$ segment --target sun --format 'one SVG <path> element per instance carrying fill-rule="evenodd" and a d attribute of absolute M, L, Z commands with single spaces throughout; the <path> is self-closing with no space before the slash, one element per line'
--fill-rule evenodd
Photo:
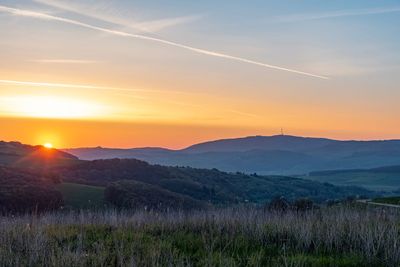
<path fill-rule="evenodd" d="M 52 149 L 53 147 L 54 146 L 50 143 L 45 143 L 43 146 L 48 149 Z"/>

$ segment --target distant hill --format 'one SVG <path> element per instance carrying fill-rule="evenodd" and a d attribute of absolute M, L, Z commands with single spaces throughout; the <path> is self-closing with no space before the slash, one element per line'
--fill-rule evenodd
<path fill-rule="evenodd" d="M 249 173 L 286 175 L 303 174 L 314 171 L 332 169 L 371 168 L 388 165 L 400 165 L 400 140 L 352 141 L 342 141 L 323 138 L 315 138 L 280 135 L 275 136 L 252 136 L 248 137 L 213 141 L 197 144 L 181 150 L 172 150 L 160 148 L 137 148 L 129 149 L 89 148 L 65 149 L 65 151 L 83 159 L 91 160 L 96 159 L 127 158 L 134 158 L 146 161 L 153 164 L 160 164 L 170 166 L 189 166 L 199 168 L 215 168 L 225 171 L 234 172 L 238 171 Z"/>
<path fill-rule="evenodd" d="M 48 168 L 60 165 L 69 164 L 74 162 L 78 160 L 77 157 L 62 151 L 55 149 L 49 149 L 42 146 L 34 146 L 18 143 L 20 142 L 8 142 L 0 141 L 0 166 L 6 166 L 20 168 L 31 169 L 44 168 Z"/>
<path fill-rule="evenodd" d="M 373 190 L 382 190 L 391 191 L 395 192 L 400 193 L 400 164 L 395 166 L 391 166 L 368 169 L 357 169 L 335 170 L 312 172 L 307 176 L 301 177 L 304 178 L 309 179 L 321 182 L 326 182 L 342 186 L 348 186 L 361 185 L 366 188 Z"/>
<path fill-rule="evenodd" d="M 14 142 L 10 143 L 3 142 L 0 148 L 2 164 L 5 165 L 0 173 L 0 208 L 12 209 L 16 204 L 21 202 L 22 208 L 30 207 L 41 204 L 45 210 L 47 202 L 51 207 L 57 208 L 63 204 L 72 208 L 83 207 L 103 207 L 105 200 L 119 207 L 131 208 L 148 207 L 156 209 L 164 209 L 177 208 L 182 209 L 203 208 L 213 205 L 228 205 L 244 203 L 262 204 L 276 197 L 283 196 L 291 201 L 300 198 L 309 198 L 318 202 L 330 199 L 341 199 L 355 195 L 376 196 L 370 191 L 357 187 L 341 187 L 330 184 L 284 176 L 264 176 L 255 174 L 231 173 L 211 169 L 184 167 L 171 167 L 151 164 L 137 159 L 114 159 L 87 161 L 78 159 L 70 154 L 53 149 L 47 149 L 40 146 L 29 146 Z M 212 153 L 209 156 L 222 154 L 229 159 L 234 153 L 245 153 L 245 158 L 236 158 L 235 164 L 239 165 L 252 161 L 262 166 L 263 162 L 257 162 L 257 158 L 261 153 L 266 159 L 272 155 L 281 155 L 274 164 L 279 167 L 281 158 L 295 162 L 303 155 L 297 152 L 252 150 L 243 152 L 207 152 L 203 154 Z M 142 153 L 150 150 L 154 153 L 173 153 L 162 149 L 138 149 Z M 43 197 L 44 203 L 40 202 Z"/>
<path fill-rule="evenodd" d="M 321 147 L 338 142 L 339 141 L 321 138 L 313 138 L 284 135 L 277 135 L 275 136 L 253 136 L 241 138 L 225 139 L 196 144 L 182 150 L 184 152 L 196 153 L 211 152 L 241 152 L 253 150 L 283 150 L 301 152 Z"/>

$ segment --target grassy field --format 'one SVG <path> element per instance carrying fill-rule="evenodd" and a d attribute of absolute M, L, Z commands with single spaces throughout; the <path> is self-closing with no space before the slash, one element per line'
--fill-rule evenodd
<path fill-rule="evenodd" d="M 57 186 L 57 190 L 58 190 L 62 193 L 64 200 L 65 206 L 76 209 L 101 208 L 105 205 L 104 198 L 104 187 L 92 186 L 79 184 L 69 183 L 62 183 Z"/>
<path fill-rule="evenodd" d="M 301 178 L 308 179 L 321 182 L 326 182 L 341 186 L 361 186 L 370 190 L 379 191 L 391 191 L 398 190 L 400 187 L 399 179 L 400 175 L 399 173 L 377 173 L 365 171 L 361 171 L 357 172 L 342 172 L 323 175 L 301 176 Z"/>
<path fill-rule="evenodd" d="M 376 198 L 372 200 L 374 202 L 386 204 L 400 205 L 400 197 L 386 197 L 384 198 Z"/>
<path fill-rule="evenodd" d="M 396 210 L 386 210 L 375 208 L 331 207 L 304 213 L 291 212 L 283 213 L 270 212 L 259 209 L 243 208 L 202 211 L 189 213 L 120 212 L 109 210 L 94 212 L 70 212 L 47 214 L 35 216 L 0 217 L 0 266 L 7 266 L 302 266 L 323 267 L 400 266 L 400 213 Z"/>

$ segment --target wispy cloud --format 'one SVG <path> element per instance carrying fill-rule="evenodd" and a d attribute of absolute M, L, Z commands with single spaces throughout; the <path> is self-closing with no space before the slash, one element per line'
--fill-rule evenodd
<path fill-rule="evenodd" d="M 154 101 L 154 99 L 139 95 L 140 96 L 121 92 L 145 92 L 156 93 L 179 94 L 193 94 L 200 95 L 196 93 L 191 93 L 179 91 L 165 91 L 157 90 L 135 89 L 121 88 L 111 87 L 107 87 L 92 85 L 73 84 L 63 83 L 36 82 L 28 81 L 6 80 L 0 80 L 0 84 L 10 84 L 16 86 L 44 87 L 53 88 L 85 89 L 102 90 L 109 91 L 113 91 L 112 95 L 117 96 L 121 96 L 125 98 L 132 98 L 140 100 L 149 100 Z M 190 107 L 204 109 L 203 105 L 184 102 L 172 101 L 166 99 L 162 99 L 162 103 L 168 103 L 174 105 Z M 241 116 L 252 117 L 259 117 L 258 115 L 245 112 L 237 110 L 229 109 L 221 109 L 227 112 L 236 114 Z M 0 100 L 1 103 L 1 97 Z"/>
<path fill-rule="evenodd" d="M 107 87 L 103 86 L 91 85 L 60 83 L 39 82 L 33 81 L 26 81 L 12 80 L 0 79 L 0 84 L 8 84 L 18 86 L 44 87 L 55 88 L 83 89 L 87 89 L 100 90 L 109 91 L 132 92 L 136 92 L 159 93 L 181 94 L 190 95 L 196 94 L 184 91 L 164 90 L 140 89 L 129 88 Z"/>
<path fill-rule="evenodd" d="M 356 16 L 373 15 L 400 12 L 400 6 L 396 6 L 398 7 L 380 8 L 361 9 L 351 10 L 342 10 L 322 13 L 316 14 L 297 14 L 277 17 L 276 22 L 295 22 L 302 21 L 317 20 L 334 18 Z"/>
<path fill-rule="evenodd" d="M 229 111 L 229 112 L 242 116 L 257 118 L 261 117 L 260 116 L 256 114 L 245 112 L 237 110 L 231 110 L 233 109 L 227 111 Z"/>
<path fill-rule="evenodd" d="M 46 63 L 63 64 L 91 64 L 96 63 L 99 61 L 86 60 L 68 59 L 38 59 L 36 60 L 30 60 L 30 62 L 42 63 Z"/>
<path fill-rule="evenodd" d="M 4 6 L 0 6 L 0 12 L 4 12 L 18 16 L 28 17 L 45 20 L 62 22 L 82 27 L 89 29 L 106 33 L 113 35 L 144 40 L 151 41 L 191 51 L 200 54 L 221 58 L 227 59 L 239 62 L 246 63 L 259 66 L 266 68 L 284 71 L 317 78 L 324 79 L 329 79 L 328 77 L 316 74 L 305 72 L 302 71 L 265 63 L 253 60 L 217 52 L 198 48 L 175 42 L 167 40 L 140 34 L 134 34 L 127 32 L 123 31 L 119 31 L 107 28 L 97 26 L 89 24 L 76 20 L 69 19 L 57 16 L 50 15 L 43 13 L 36 12 L 28 10 L 17 9 Z"/>
<path fill-rule="evenodd" d="M 133 15 L 132 14 L 128 14 L 126 10 L 118 9 L 108 1 L 98 1 L 100 0 L 85 1 L 85 3 L 82 1 L 71 0 L 67 1 L 59 0 L 34 0 L 35 2 L 43 4 L 63 10 L 75 13 L 100 20 L 121 26 L 145 32 L 157 32 L 165 29 L 171 27 L 192 22 L 201 18 L 201 15 L 194 15 L 166 18 L 154 20 L 142 21 L 132 19 Z"/>

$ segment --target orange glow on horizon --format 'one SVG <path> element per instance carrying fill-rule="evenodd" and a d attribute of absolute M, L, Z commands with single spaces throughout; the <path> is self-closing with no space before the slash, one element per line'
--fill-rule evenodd
<path fill-rule="evenodd" d="M 196 143 L 219 139 L 259 135 L 274 135 L 280 133 L 280 128 L 268 127 L 263 128 L 249 127 L 234 127 L 209 125 L 169 124 L 134 122 L 119 122 L 45 119 L 27 118 L 0 118 L 2 128 L 0 140 L 9 141 L 19 141 L 23 143 L 32 145 L 49 143 L 58 148 L 89 147 L 94 147 L 98 146 L 116 148 L 153 147 L 163 147 L 173 149 L 181 149 Z M 344 130 L 339 127 L 329 131 L 316 129 L 308 130 L 301 129 L 294 127 L 284 129 L 285 134 L 316 137 L 324 137 L 344 140 L 351 139 L 365 140 L 372 139 L 397 139 L 400 137 L 387 132 L 375 132 L 371 129 L 367 132 L 360 128 L 356 131 Z"/>

